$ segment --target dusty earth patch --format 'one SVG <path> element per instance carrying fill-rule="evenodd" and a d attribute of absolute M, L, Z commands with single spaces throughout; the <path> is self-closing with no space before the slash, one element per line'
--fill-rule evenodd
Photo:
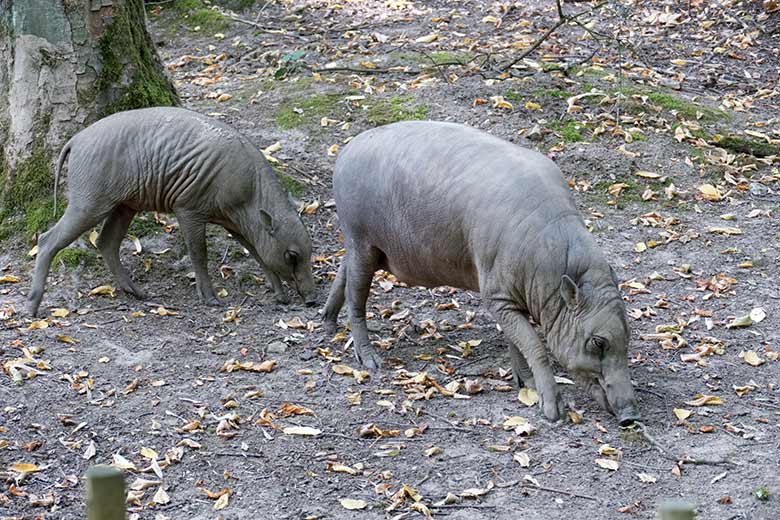
<path fill-rule="evenodd" d="M 255 24 L 232 22 L 196 2 L 183 11 L 166 4 L 150 8 L 154 36 L 188 106 L 233 124 L 278 160 L 278 173 L 310 210 L 303 216 L 314 238 L 320 304 L 339 262 L 338 220 L 330 199 L 330 175 L 337 146 L 366 128 L 400 119 L 426 118 L 464 122 L 551 155 L 569 178 L 580 207 L 621 278 L 633 333 L 630 360 L 644 422 L 656 446 L 631 429 L 624 430 L 573 386 L 561 385 L 574 413 L 559 425 L 546 422 L 536 407 L 526 407 L 509 386 L 507 344 L 474 293 L 406 288 L 379 273 L 369 302 L 375 339 L 393 368 L 362 381 L 344 335 L 325 337 L 317 309 L 275 304 L 255 263 L 218 227 L 210 230 L 211 274 L 224 293 L 225 309 L 200 306 L 187 273 L 191 268 L 171 217 L 147 215 L 132 227 L 142 250 L 126 240 L 122 256 L 139 283 L 153 295 L 151 302 L 89 294 L 95 287 L 114 283 L 85 236 L 50 277 L 42 309 L 65 308 L 69 315 L 33 322 L 22 315 L 33 262 L 25 256 L 32 244 L 7 241 L 0 257 L 0 356 L 5 372 L 0 377 L 0 518 L 84 518 L 84 471 L 94 463 L 130 464 L 131 518 L 416 518 L 429 510 L 434 518 L 653 518 L 660 501 L 680 497 L 696 503 L 701 518 L 773 520 L 780 513 L 780 397 L 778 252 L 778 14 L 764 14 L 756 3 L 717 2 L 667 3 L 608 4 L 586 29 L 566 26 L 508 74 L 500 69 L 556 21 L 551 3 L 417 2 L 395 1 L 234 4 L 238 16 Z M 569 14 L 593 7 L 580 2 L 563 5 Z M 623 44 L 596 39 L 600 33 L 619 35 Z"/>

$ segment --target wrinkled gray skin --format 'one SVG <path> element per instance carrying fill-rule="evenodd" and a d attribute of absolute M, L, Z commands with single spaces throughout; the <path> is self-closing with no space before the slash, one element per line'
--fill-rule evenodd
<path fill-rule="evenodd" d="M 288 297 L 281 280 L 289 280 L 307 304 L 313 306 L 315 288 L 311 270 L 311 239 L 288 196 L 262 154 L 248 139 L 221 122 L 185 109 L 161 107 L 121 112 L 100 120 L 77 134 L 66 144 L 59 157 L 55 177 L 55 190 L 62 166 L 68 161 L 68 205 L 64 214 L 54 227 L 40 236 L 32 289 L 28 297 L 28 311 L 37 316 L 51 262 L 55 255 L 86 231 L 103 222 L 97 244 L 105 262 L 123 290 L 139 298 L 145 297 L 120 261 L 119 248 L 134 215 L 140 211 L 172 212 L 176 215 L 195 271 L 197 290 L 202 301 L 210 305 L 220 305 L 207 272 L 206 223 L 222 225 L 250 252 L 263 268 L 279 302 L 288 303 Z"/>
<path fill-rule="evenodd" d="M 384 268 L 409 285 L 431 287 L 446 285 L 479 292 L 510 341 L 510 355 L 516 383 L 537 389 L 545 416 L 555 421 L 565 413 L 546 351 L 529 318 L 539 324 L 552 354 L 591 394 L 601 406 L 614 413 L 624 426 L 639 418 L 627 362 L 629 334 L 624 307 L 613 273 L 583 222 L 558 167 L 545 157 L 466 126 L 437 122 L 402 122 L 367 131 L 354 138 L 339 155 L 334 172 L 334 190 L 346 252 L 324 310 L 325 321 L 333 331 L 340 308 L 346 300 L 358 361 L 372 369 L 382 363 L 369 341 L 364 309 L 375 270 Z"/>

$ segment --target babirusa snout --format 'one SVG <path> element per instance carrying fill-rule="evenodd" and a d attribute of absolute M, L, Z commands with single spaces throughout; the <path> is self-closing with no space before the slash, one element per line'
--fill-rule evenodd
<path fill-rule="evenodd" d="M 310 272 L 300 281 L 296 281 L 296 290 L 306 306 L 309 307 L 316 305 L 316 290 L 313 278 Z"/>
<path fill-rule="evenodd" d="M 629 426 L 635 421 L 641 419 L 636 402 L 633 386 L 632 386 L 627 368 L 605 375 L 603 378 L 598 379 L 606 395 L 611 410 L 615 415 L 618 421 L 621 426 Z"/>

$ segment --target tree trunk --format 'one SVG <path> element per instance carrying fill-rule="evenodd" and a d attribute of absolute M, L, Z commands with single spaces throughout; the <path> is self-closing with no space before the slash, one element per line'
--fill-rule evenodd
<path fill-rule="evenodd" d="M 179 104 L 176 91 L 164 71 L 147 30 L 143 0 L 0 0 L 0 170 L 0 238 L 23 230 L 29 236 L 46 227 L 52 219 L 53 164 L 61 148 L 70 137 L 95 120 L 117 111 L 150 106 Z"/>

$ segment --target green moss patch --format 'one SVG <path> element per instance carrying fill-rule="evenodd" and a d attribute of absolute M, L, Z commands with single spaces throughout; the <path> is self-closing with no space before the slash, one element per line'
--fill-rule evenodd
<path fill-rule="evenodd" d="M 272 168 L 282 186 L 289 194 L 295 198 L 299 198 L 305 191 L 305 185 L 285 172 L 283 168 L 277 164 L 272 164 Z"/>
<path fill-rule="evenodd" d="M 722 137 L 717 140 L 711 138 L 709 142 L 714 145 L 737 153 L 742 153 L 759 157 L 764 157 L 772 155 L 780 155 L 780 146 L 771 144 L 757 138 L 729 135 L 729 136 Z"/>
<path fill-rule="evenodd" d="M 130 225 L 128 230 L 128 234 L 138 237 L 151 236 L 159 234 L 163 232 L 163 228 L 154 219 L 152 215 L 148 214 L 141 214 L 135 216 Z"/>
<path fill-rule="evenodd" d="M 95 252 L 75 247 L 70 247 L 62 250 L 53 258 L 52 266 L 56 269 L 63 265 L 69 268 L 73 268 L 80 265 L 89 266 L 95 265 L 97 261 L 97 255 Z"/>
<path fill-rule="evenodd" d="M 405 120 L 421 120 L 425 119 L 428 113 L 428 107 L 424 105 L 414 104 L 412 96 L 403 96 L 380 100 L 369 106 L 367 114 L 367 119 L 369 123 L 375 126 L 379 126 Z"/>
<path fill-rule="evenodd" d="M 208 8 L 202 0 L 175 0 L 174 7 L 181 17 L 181 21 L 188 27 L 193 30 L 201 30 L 207 32 L 216 32 L 226 29 L 229 25 L 229 21 L 218 11 Z M 252 5 L 255 1 L 248 2 L 245 0 L 239 3 Z M 234 3 L 239 4 L 238 0 Z M 228 7 L 232 9 L 235 7 Z M 236 6 L 240 8 L 244 7 Z"/>
<path fill-rule="evenodd" d="M 0 215 L 0 239 L 5 239 L 23 232 L 28 238 L 35 234 L 46 230 L 62 214 L 64 204 L 60 203 L 58 207 L 58 215 L 54 216 L 53 184 L 51 166 L 51 157 L 42 146 L 36 146 L 29 157 L 18 165 L 13 181 L 4 199 L 2 211 Z"/>
<path fill-rule="evenodd" d="M 172 84 L 165 75 L 156 56 L 153 43 L 146 32 L 142 17 L 139 21 L 135 15 L 143 9 L 142 0 L 128 0 L 125 8 L 117 11 L 112 22 L 99 42 L 102 64 L 97 83 L 97 91 L 99 96 L 110 99 L 100 117 L 119 111 L 156 106 L 174 106 L 179 104 L 178 97 Z"/>
<path fill-rule="evenodd" d="M 296 128 L 305 124 L 318 124 L 322 117 L 326 117 L 332 114 L 337 105 L 343 98 L 345 94 L 339 93 L 338 94 L 330 93 L 328 94 L 321 94 L 306 98 L 299 98 L 285 102 L 276 113 L 276 121 L 278 126 L 283 129 L 287 130 Z"/>
<path fill-rule="evenodd" d="M 582 134 L 582 132 L 585 128 L 585 126 L 575 121 L 568 121 L 568 122 L 551 125 L 550 129 L 558 133 L 563 141 L 567 143 L 572 143 L 585 141 L 586 139 Z"/>
<path fill-rule="evenodd" d="M 648 103 L 662 110 L 673 112 L 686 119 L 710 122 L 727 119 L 728 115 L 723 112 L 698 103 L 693 102 L 666 92 L 657 90 L 639 89 L 630 87 L 618 89 L 616 93 L 621 93 L 630 98 L 637 96 L 645 97 Z M 636 99 L 628 99 L 623 103 L 624 109 L 630 112 L 638 112 L 645 111 L 646 107 Z"/>

